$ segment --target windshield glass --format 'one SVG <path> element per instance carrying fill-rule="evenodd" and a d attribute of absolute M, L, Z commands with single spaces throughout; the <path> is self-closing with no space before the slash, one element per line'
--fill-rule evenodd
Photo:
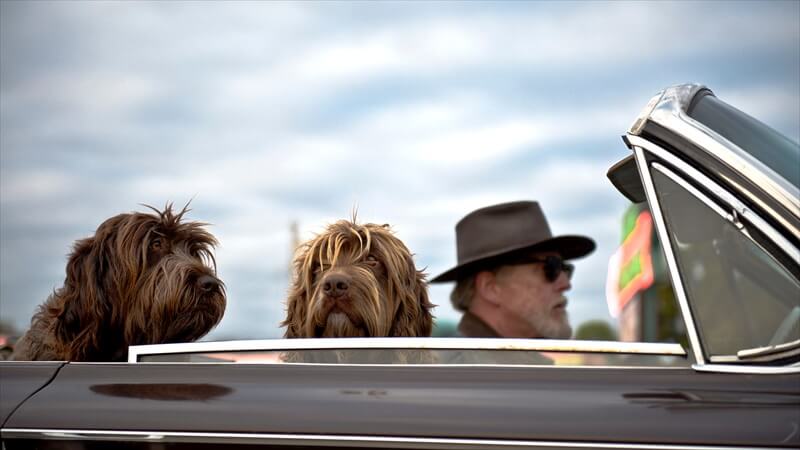
<path fill-rule="evenodd" d="M 800 145 L 752 117 L 710 95 L 706 95 L 697 101 L 689 112 L 689 116 L 702 123 L 732 142 L 756 159 L 760 161 L 798 189 L 800 188 Z"/>
<path fill-rule="evenodd" d="M 707 353 L 712 357 L 736 355 L 739 350 L 784 344 L 800 339 L 800 324 L 796 311 L 800 310 L 800 284 L 796 278 L 749 236 L 745 226 L 744 232 L 714 209 L 706 204 L 689 191 L 674 180 L 677 176 L 659 166 L 658 170 L 653 170 L 653 178 L 680 269 L 681 277 Z"/>

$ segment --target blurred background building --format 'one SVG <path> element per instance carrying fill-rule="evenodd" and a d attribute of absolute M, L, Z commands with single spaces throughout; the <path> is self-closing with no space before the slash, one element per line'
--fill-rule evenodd
<path fill-rule="evenodd" d="M 610 258 L 606 291 L 609 313 L 618 320 L 619 337 L 620 341 L 673 342 L 688 345 L 685 328 L 668 274 L 665 257 L 654 227 L 652 216 L 644 203 L 630 204 L 622 218 L 621 243 L 619 249 Z"/>

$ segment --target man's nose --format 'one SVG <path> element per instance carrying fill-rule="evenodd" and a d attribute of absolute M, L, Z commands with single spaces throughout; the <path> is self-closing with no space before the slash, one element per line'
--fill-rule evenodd
<path fill-rule="evenodd" d="M 571 280 L 569 276 L 566 271 L 562 271 L 557 278 L 555 282 L 557 288 L 559 292 L 563 292 L 567 291 L 571 289 Z"/>

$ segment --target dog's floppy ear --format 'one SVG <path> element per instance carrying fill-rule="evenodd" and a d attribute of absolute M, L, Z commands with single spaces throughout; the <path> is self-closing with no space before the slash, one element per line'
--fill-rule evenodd
<path fill-rule="evenodd" d="M 416 337 L 428 337 L 432 334 L 433 322 L 433 316 L 431 310 L 436 306 L 429 302 L 427 281 L 423 272 L 416 270 L 412 261 L 406 272 L 407 278 L 402 281 L 406 284 L 397 294 L 400 300 L 391 331 L 389 336 Z"/>
<path fill-rule="evenodd" d="M 304 337 L 303 328 L 303 319 L 306 314 L 307 295 L 306 290 L 298 286 L 294 286 L 288 297 L 286 304 L 287 312 L 286 319 L 280 324 L 287 327 L 284 335 L 285 338 L 297 338 Z"/>
<path fill-rule="evenodd" d="M 422 271 L 416 271 L 416 278 L 415 289 L 419 307 L 419 319 L 415 321 L 416 329 L 416 336 L 427 337 L 432 334 L 433 322 L 433 316 L 431 311 L 435 306 L 429 301 L 428 292 L 428 284 Z"/>
<path fill-rule="evenodd" d="M 94 241 L 93 237 L 76 242 L 73 253 L 70 254 L 66 268 L 66 277 L 63 286 L 55 291 L 53 295 L 56 300 L 55 307 L 60 309 L 55 311 L 57 319 L 54 326 L 55 335 L 59 341 L 65 343 L 72 342 L 84 327 L 85 317 L 93 301 L 93 289 L 86 287 L 89 283 L 94 284 L 90 279 L 90 273 L 94 270 L 88 262 Z"/>
<path fill-rule="evenodd" d="M 311 284 L 313 275 L 307 272 L 313 270 L 306 261 L 306 256 L 309 250 L 306 246 L 300 247 L 293 263 L 293 271 L 292 283 L 286 303 L 287 313 L 285 320 L 280 325 L 286 327 L 284 338 L 299 338 L 306 337 L 303 331 L 305 318 L 307 313 L 307 306 L 309 299 Z"/>
<path fill-rule="evenodd" d="M 105 325 L 100 318 L 109 316 L 108 311 L 110 307 L 104 293 L 105 289 L 102 282 L 110 264 L 105 247 L 107 243 L 99 242 L 97 236 L 77 241 L 68 260 L 64 285 L 53 294 L 56 301 L 54 305 L 56 320 L 54 326 L 54 332 L 57 339 L 66 348 L 72 348 L 69 360 L 82 360 L 84 355 L 90 350 L 97 347 L 101 338 L 101 327 Z"/>

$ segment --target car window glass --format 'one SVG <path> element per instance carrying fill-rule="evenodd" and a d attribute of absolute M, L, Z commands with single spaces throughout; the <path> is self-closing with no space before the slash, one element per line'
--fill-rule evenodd
<path fill-rule="evenodd" d="M 794 276 L 759 245 L 734 225 L 660 170 L 653 170 L 653 179 L 662 208 L 687 295 L 707 353 L 711 356 L 735 355 L 740 350 L 779 344 L 800 339 L 800 296 L 800 284 Z"/>
<path fill-rule="evenodd" d="M 612 366 L 668 366 L 677 367 L 688 366 L 688 358 L 684 355 L 663 355 L 586 352 L 544 352 L 525 350 L 431 349 L 315 349 L 210 352 L 152 354 L 139 356 L 139 362 L 237 363 L 252 364 L 344 364 L 348 365 L 395 364 L 481 365 Z"/>

